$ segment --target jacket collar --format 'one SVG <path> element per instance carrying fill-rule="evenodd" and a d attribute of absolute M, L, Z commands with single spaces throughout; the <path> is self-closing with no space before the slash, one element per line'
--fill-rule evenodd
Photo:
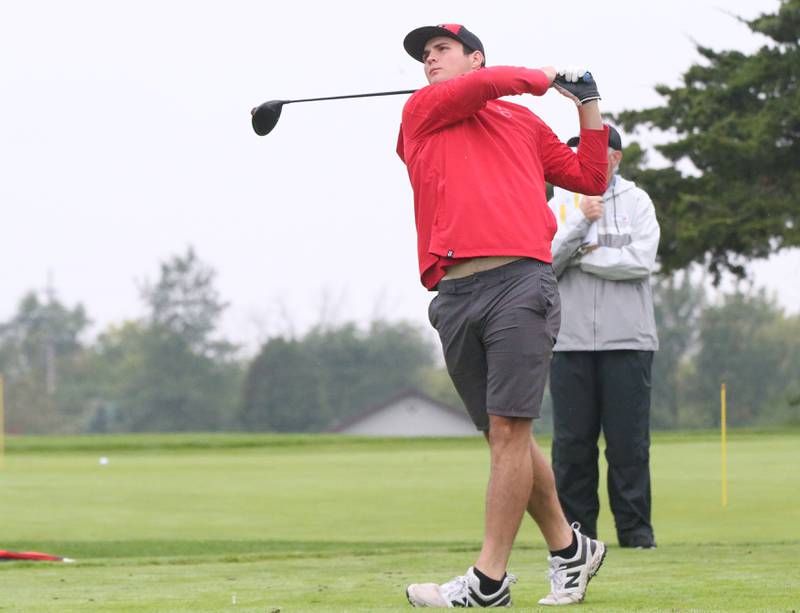
<path fill-rule="evenodd" d="M 615 197 L 636 187 L 635 183 L 622 177 L 618 174 L 615 174 L 612 179 L 603 197 Z"/>

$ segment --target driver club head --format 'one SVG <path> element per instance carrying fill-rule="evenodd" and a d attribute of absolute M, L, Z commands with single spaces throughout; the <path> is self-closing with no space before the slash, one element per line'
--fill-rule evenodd
<path fill-rule="evenodd" d="M 280 118 L 282 106 L 289 101 L 283 100 L 273 100 L 264 103 L 252 109 L 251 113 L 252 117 L 252 126 L 255 132 L 260 136 L 264 136 L 272 131 Z"/>

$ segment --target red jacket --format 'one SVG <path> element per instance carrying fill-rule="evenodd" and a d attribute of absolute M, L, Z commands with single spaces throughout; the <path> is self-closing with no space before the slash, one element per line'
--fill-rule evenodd
<path fill-rule="evenodd" d="M 546 202 L 545 181 L 572 191 L 590 195 L 601 195 L 606 189 L 608 130 L 582 130 L 577 155 L 559 139 L 542 120 L 525 107 L 497 99 L 502 96 L 527 93 L 542 95 L 548 90 L 548 77 L 540 70 L 503 66 L 480 69 L 421 89 L 411 96 L 404 106 L 397 150 L 407 167 L 414 194 L 420 276 L 424 286 L 433 290 L 445 273 L 445 268 L 462 259 L 483 256 L 524 256 L 552 262 L 550 246 L 557 224 Z"/>

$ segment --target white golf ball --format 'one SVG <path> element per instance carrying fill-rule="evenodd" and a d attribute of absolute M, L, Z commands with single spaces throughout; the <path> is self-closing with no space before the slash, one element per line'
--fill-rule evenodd
<path fill-rule="evenodd" d="M 110 462 L 109 461 L 107 457 L 104 456 L 99 458 L 99 464 L 102 465 L 106 465 Z"/>

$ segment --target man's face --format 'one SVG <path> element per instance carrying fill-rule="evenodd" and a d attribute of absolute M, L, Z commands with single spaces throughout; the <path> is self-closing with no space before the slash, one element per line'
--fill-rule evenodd
<path fill-rule="evenodd" d="M 622 158 L 622 152 L 617 150 L 609 149 L 608 157 L 607 180 L 607 186 L 610 185 L 614 175 L 617 169 Z"/>
<path fill-rule="evenodd" d="M 482 59 L 481 52 L 477 51 L 465 56 L 463 46 L 460 42 L 448 37 L 442 36 L 433 38 L 426 43 L 423 55 L 425 74 L 429 84 L 441 82 L 472 71 L 481 66 Z"/>

